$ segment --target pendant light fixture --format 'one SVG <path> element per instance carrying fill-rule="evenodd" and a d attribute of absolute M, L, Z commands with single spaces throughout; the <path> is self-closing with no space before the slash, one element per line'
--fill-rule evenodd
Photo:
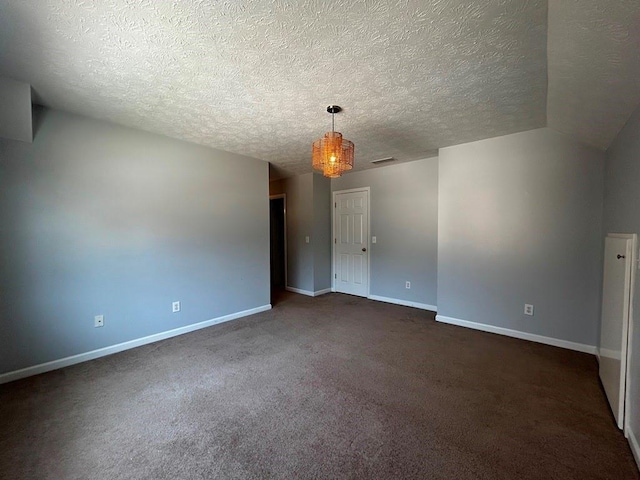
<path fill-rule="evenodd" d="M 323 137 L 313 142 L 312 149 L 312 165 L 314 169 L 322 172 L 325 177 L 333 178 L 340 177 L 344 172 L 352 169 L 354 162 L 354 145 L 351 141 L 344 139 L 341 133 L 335 131 L 334 115 L 342 110 L 341 107 L 334 105 L 327 106 L 327 112 L 332 115 L 332 128 L 331 132 L 327 132 Z"/>

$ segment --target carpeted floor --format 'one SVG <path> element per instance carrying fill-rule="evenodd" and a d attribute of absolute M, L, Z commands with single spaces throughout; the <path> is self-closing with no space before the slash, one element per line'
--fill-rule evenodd
<path fill-rule="evenodd" d="M 61 370 L 0 386 L 0 479 L 162 479 L 363 478 L 478 479 L 640 479 L 624 435 L 616 429 L 598 381 L 596 358 L 585 354 L 436 323 L 432 313 L 333 293 L 315 298 L 286 293 L 271 311 Z"/>

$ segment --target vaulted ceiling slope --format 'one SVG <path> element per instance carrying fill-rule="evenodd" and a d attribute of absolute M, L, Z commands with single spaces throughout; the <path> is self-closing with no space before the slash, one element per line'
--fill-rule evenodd
<path fill-rule="evenodd" d="M 548 59 L 549 81 L 547 103 L 548 126 L 573 136 L 585 143 L 606 150 L 640 101 L 640 0 L 551 0 L 549 4 L 549 28 Z"/>
<path fill-rule="evenodd" d="M 0 0 L 0 75 L 31 83 L 38 101 L 44 105 L 139 128 L 270 161 L 291 174 L 310 172 L 310 143 L 331 127 L 326 105 L 336 103 L 345 109 L 336 118 L 336 128 L 356 144 L 356 168 L 368 168 L 370 160 L 392 156 L 403 162 L 432 155 L 442 147 L 549 125 L 605 149 L 639 101 L 638 41 L 640 1 L 568 0 L 547 2 L 542 0 L 431 0 L 342 1 L 336 0 L 201 0 L 181 1 L 133 0 Z"/>

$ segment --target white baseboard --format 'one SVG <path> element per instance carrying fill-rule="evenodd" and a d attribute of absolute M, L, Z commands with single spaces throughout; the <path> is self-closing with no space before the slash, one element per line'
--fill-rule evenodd
<path fill-rule="evenodd" d="M 381 296 L 375 295 L 369 295 L 369 299 L 373 300 L 405 306 L 436 312 L 437 312 L 437 306 L 410 301 Z"/>
<path fill-rule="evenodd" d="M 109 355 L 184 334 L 225 322 L 269 310 L 271 309 L 271 305 L 267 304 L 262 306 L 227 315 L 171 330 L 114 345 L 48 362 L 41 364 L 6 373 L 0 375 L 0 384 L 7 383 L 16 380 L 77 364 Z"/>
<path fill-rule="evenodd" d="M 484 324 L 458 319 L 440 315 L 436 315 L 436 321 L 478 330 L 507 336 L 526 340 L 549 345 L 591 354 L 597 355 L 597 347 L 595 346 L 576 343 L 568 341 L 520 331 Z"/>
<path fill-rule="evenodd" d="M 285 288 L 287 291 L 313 297 L 319 296 L 328 293 L 329 293 L 333 290 L 331 288 L 315 291 L 311 291 L 300 289 L 294 287 L 286 286 Z"/>
<path fill-rule="evenodd" d="M 634 457 L 639 469 L 640 469 L 640 446 L 635 435 L 633 431 L 629 428 L 627 431 L 627 437 Z"/>
<path fill-rule="evenodd" d="M 291 292 L 300 294 L 313 297 L 314 296 L 314 292 L 306 290 L 300 289 L 294 287 L 286 286 L 285 288 L 286 290 Z"/>

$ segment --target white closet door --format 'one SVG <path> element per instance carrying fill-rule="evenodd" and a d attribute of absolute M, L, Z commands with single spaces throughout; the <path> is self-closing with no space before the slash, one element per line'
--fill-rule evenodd
<path fill-rule="evenodd" d="M 633 243 L 631 239 L 607 236 L 605 243 L 603 294 L 602 314 L 601 318 L 600 359 L 599 372 L 601 381 L 618 426 L 622 430 L 624 423 L 624 417 L 628 334 Z"/>

